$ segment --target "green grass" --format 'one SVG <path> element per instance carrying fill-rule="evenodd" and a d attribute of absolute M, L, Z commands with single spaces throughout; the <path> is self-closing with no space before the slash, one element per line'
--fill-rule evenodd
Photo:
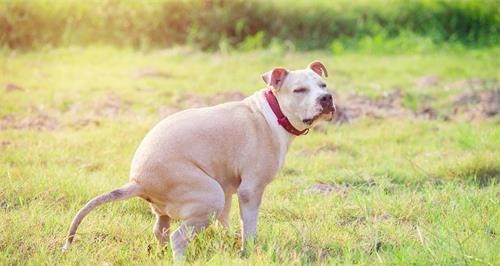
<path fill-rule="evenodd" d="M 375 98 L 398 88 L 409 97 L 406 101 L 409 108 L 418 109 L 424 99 L 432 98 L 432 105 L 440 110 L 446 108 L 452 96 L 468 90 L 464 87 L 445 89 L 446 84 L 469 78 L 496 80 L 500 78 L 497 49 L 421 54 L 355 54 L 349 52 L 334 56 L 326 52 L 288 53 L 281 51 L 257 51 L 245 53 L 204 53 L 184 48 L 143 52 L 99 46 L 86 48 L 71 48 L 22 53 L 3 50 L 0 54 L 0 121 L 10 115 L 20 120 L 46 116 L 57 124 L 54 130 L 18 129 L 7 128 L 0 131 L 0 264 L 140 264 L 171 264 L 171 249 L 161 251 L 152 233 L 154 218 L 145 202 L 134 200 L 106 205 L 91 213 L 82 224 L 71 251 L 65 254 L 60 251 L 70 222 L 76 211 L 92 197 L 117 187 L 126 182 L 133 152 L 145 134 L 160 118 L 160 108 L 189 106 L 190 102 L 177 103 L 178 97 L 210 96 L 223 91 L 240 91 L 247 95 L 263 86 L 260 74 L 276 65 L 301 68 L 314 59 L 321 59 L 332 73 L 328 81 L 341 95 L 352 91 Z M 496 117 L 484 120 L 429 120 L 410 117 L 381 119 L 361 118 L 349 124 L 327 126 L 325 132 L 314 131 L 293 143 L 284 168 L 266 190 L 258 227 L 258 241 L 253 253 L 245 259 L 239 257 L 239 224 L 237 203 L 231 214 L 231 228 L 226 232 L 211 228 L 203 232 L 189 248 L 188 262 L 197 265 L 343 264 L 496 265 L 500 263 L 498 235 L 500 231 L 499 181 L 500 175 L 500 128 Z M 318 182 L 346 184 L 346 193 L 308 194 L 303 191 Z M 439 84 L 422 88 L 413 84 L 416 77 L 438 75 Z M 168 77 L 135 77 L 144 69 L 153 70 Z M 3 89 L 12 83 L 23 89 L 8 91 Z"/>

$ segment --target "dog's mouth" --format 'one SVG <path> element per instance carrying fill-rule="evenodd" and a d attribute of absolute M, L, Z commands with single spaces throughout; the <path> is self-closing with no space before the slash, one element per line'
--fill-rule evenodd
<path fill-rule="evenodd" d="M 310 126 L 311 125 L 317 120 L 317 119 L 322 118 L 327 121 L 332 121 L 336 112 L 336 108 L 333 104 L 331 107 L 325 108 L 324 108 L 318 113 L 311 118 L 307 118 L 302 120 L 303 123 Z"/>

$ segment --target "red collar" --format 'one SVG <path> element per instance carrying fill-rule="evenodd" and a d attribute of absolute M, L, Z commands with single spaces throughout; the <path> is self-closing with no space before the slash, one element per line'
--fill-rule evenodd
<path fill-rule="evenodd" d="M 286 130 L 290 133 L 297 136 L 304 135 L 308 133 L 309 129 L 307 128 L 301 131 L 297 129 L 292 125 L 288 119 L 282 112 L 279 106 L 279 104 L 276 98 L 271 89 L 270 89 L 264 93 L 267 101 L 273 112 L 276 116 L 277 118 L 277 122 Z"/>

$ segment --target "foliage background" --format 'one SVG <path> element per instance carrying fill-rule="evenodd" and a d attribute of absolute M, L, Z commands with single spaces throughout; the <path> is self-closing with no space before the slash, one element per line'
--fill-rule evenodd
<path fill-rule="evenodd" d="M 225 46 L 238 47 L 244 50 L 267 47 L 273 43 L 287 43 L 300 50 L 346 47 L 350 48 L 379 46 L 389 39 L 400 40 L 390 45 L 390 49 L 400 49 L 401 43 L 407 46 L 415 42 L 419 45 L 439 44 L 451 42 L 474 47 L 498 44 L 500 19 L 498 2 L 494 0 L 383 0 L 293 1 L 275 0 L 271 1 L 215 0 L 211 1 L 193 0 L 180 1 L 162 0 L 139 1 L 125 0 L 56 1 L 44 0 L 2 0 L 0 7 L 0 43 L 11 48 L 31 48 L 47 46 L 53 47 L 81 44 L 103 43 L 124 46 L 143 47 L 166 47 L 178 44 L 190 44 L 204 49 L 215 50 Z"/>

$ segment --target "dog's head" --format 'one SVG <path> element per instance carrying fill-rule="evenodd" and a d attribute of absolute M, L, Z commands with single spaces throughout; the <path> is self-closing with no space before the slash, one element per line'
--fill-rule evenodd
<path fill-rule="evenodd" d="M 282 68 L 275 68 L 262 75 L 264 81 L 273 91 L 278 101 L 283 112 L 288 118 L 294 126 L 301 128 L 309 128 L 313 126 L 320 120 L 332 121 L 336 110 L 334 100 L 323 77 L 327 77 L 328 73 L 324 65 L 318 61 L 314 61 L 305 69 L 292 71 Z"/>

